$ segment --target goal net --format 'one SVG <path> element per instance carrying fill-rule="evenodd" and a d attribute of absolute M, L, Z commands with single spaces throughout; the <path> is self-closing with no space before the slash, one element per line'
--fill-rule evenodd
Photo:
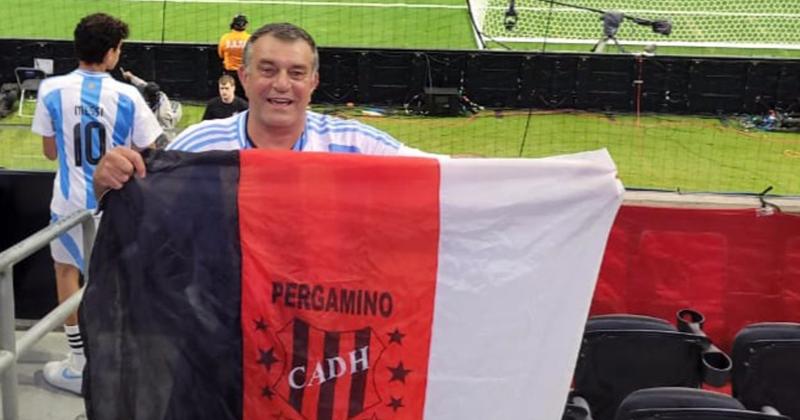
<path fill-rule="evenodd" d="M 672 35 L 664 36 L 654 32 L 650 26 L 637 24 L 627 19 L 623 21 L 616 36 L 621 43 L 632 45 L 654 44 L 680 47 L 746 48 L 767 49 L 800 49 L 800 1 L 772 0 L 746 1 L 716 0 L 565 0 L 560 1 L 538 0 L 515 0 L 516 24 L 509 30 L 504 23 L 509 9 L 509 0 L 467 0 L 479 48 L 494 42 L 507 43 L 594 44 L 604 35 L 600 11 L 618 11 L 628 16 L 651 20 L 668 20 L 672 22 Z"/>

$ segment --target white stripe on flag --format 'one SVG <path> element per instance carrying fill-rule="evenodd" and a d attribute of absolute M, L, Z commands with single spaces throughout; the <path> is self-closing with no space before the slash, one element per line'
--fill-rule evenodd
<path fill-rule="evenodd" d="M 438 274 L 425 409 L 425 419 L 559 419 L 562 414 L 606 241 L 623 193 L 614 164 L 607 152 L 603 151 L 536 160 L 454 159 L 441 162 L 441 225 Z"/>

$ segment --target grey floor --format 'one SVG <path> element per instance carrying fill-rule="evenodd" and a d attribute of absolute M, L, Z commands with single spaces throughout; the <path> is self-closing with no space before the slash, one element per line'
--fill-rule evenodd
<path fill-rule="evenodd" d="M 82 398 L 74 394 L 54 388 L 45 382 L 42 375 L 42 367 L 45 362 L 52 360 L 59 360 L 65 357 L 68 348 L 64 332 L 53 332 L 48 334 L 25 354 L 18 362 L 17 367 L 19 382 L 19 420 L 67 420 L 84 419 L 84 407 Z M 22 334 L 18 332 L 18 337 Z"/>

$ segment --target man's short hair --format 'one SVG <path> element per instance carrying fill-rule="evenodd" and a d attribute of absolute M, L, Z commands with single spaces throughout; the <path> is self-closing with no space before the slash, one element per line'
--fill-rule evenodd
<path fill-rule="evenodd" d="M 227 74 L 223 74 L 218 80 L 218 84 L 221 85 L 234 85 L 235 87 L 235 79 L 231 76 Z"/>
<path fill-rule="evenodd" d="M 243 57 L 243 64 L 247 69 L 252 53 L 252 45 L 261 37 L 269 35 L 283 41 L 295 42 L 299 40 L 304 42 L 311 48 L 313 56 L 313 71 L 317 71 L 319 66 L 319 57 L 317 47 L 313 38 L 303 29 L 290 23 L 270 23 L 261 27 L 251 34 L 245 46 Z"/>
<path fill-rule="evenodd" d="M 88 63 L 101 63 L 109 50 L 117 48 L 121 41 L 129 36 L 129 29 L 126 23 L 109 15 L 102 13 L 96 13 L 82 18 L 74 30 L 75 51 L 78 59 Z"/>

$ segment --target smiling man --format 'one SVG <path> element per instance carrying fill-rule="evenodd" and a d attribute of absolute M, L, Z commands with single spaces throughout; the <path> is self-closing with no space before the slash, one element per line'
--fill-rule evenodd
<path fill-rule="evenodd" d="M 289 23 L 273 23 L 261 27 L 251 35 L 245 47 L 243 62 L 239 75 L 249 100 L 249 110 L 225 119 L 204 121 L 188 128 L 171 142 L 166 149 L 199 152 L 217 150 L 237 150 L 254 148 L 277 150 L 355 153 L 375 155 L 404 155 L 419 156 L 428 154 L 404 145 L 386 133 L 354 120 L 347 120 L 320 114 L 307 110 L 312 94 L 319 83 L 319 58 L 315 42 L 305 30 Z M 99 194 L 109 188 L 120 189 L 134 174 L 145 176 L 145 168 L 142 158 L 137 152 L 113 151 L 101 162 L 95 175 L 95 191 Z"/>

